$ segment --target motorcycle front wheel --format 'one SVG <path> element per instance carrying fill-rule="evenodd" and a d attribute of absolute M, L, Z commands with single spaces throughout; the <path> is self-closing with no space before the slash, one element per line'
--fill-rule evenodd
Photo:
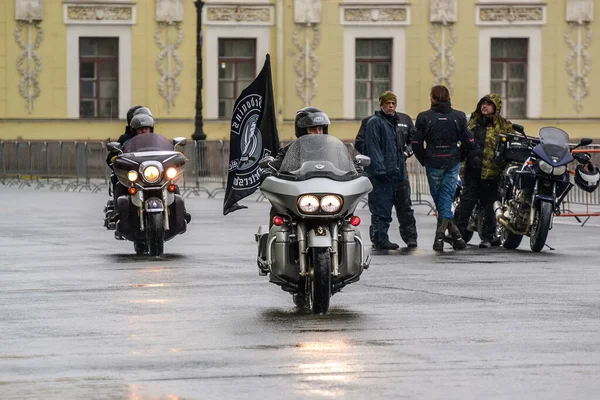
<path fill-rule="evenodd" d="M 163 255 L 164 249 L 164 218 L 162 213 L 148 213 L 147 222 L 148 251 L 150 256 L 158 257 Z"/>
<path fill-rule="evenodd" d="M 147 253 L 148 251 L 148 247 L 145 241 L 136 241 L 138 240 L 134 241 L 134 249 L 137 255 L 142 255 Z"/>
<path fill-rule="evenodd" d="M 312 248 L 310 252 L 313 274 L 311 282 L 311 291 L 312 309 L 315 314 L 323 314 L 328 311 L 331 294 L 331 256 L 328 248 Z"/>
<path fill-rule="evenodd" d="M 551 222 L 553 211 L 553 207 L 552 203 L 545 201 L 540 201 L 536 210 L 530 236 L 530 247 L 533 252 L 540 252 L 543 248 L 546 242 Z"/>

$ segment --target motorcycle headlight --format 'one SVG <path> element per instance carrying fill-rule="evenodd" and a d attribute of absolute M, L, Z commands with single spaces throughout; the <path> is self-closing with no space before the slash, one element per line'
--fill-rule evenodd
<path fill-rule="evenodd" d="M 553 170 L 553 167 L 548 163 L 542 160 L 539 161 L 539 166 L 542 171 L 547 174 L 552 174 Z"/>
<path fill-rule="evenodd" d="M 557 176 L 559 176 L 563 175 L 566 171 L 567 168 L 566 165 L 562 165 L 564 166 L 555 167 L 553 171 L 553 174 Z"/>
<path fill-rule="evenodd" d="M 160 180 L 161 179 L 159 168 L 153 165 L 150 165 L 143 170 L 143 175 L 145 180 L 149 183 L 154 183 Z"/>
<path fill-rule="evenodd" d="M 319 210 L 319 200 L 316 196 L 312 195 L 302 195 L 298 200 L 298 207 L 302 212 L 309 213 L 313 213 Z"/>
<path fill-rule="evenodd" d="M 130 182 L 135 182 L 138 178 L 138 173 L 136 171 L 132 170 L 128 172 L 127 177 Z"/>
<path fill-rule="evenodd" d="M 342 205 L 342 200 L 339 196 L 333 195 L 326 195 L 321 198 L 320 205 L 321 209 L 325 212 L 330 213 L 334 213 L 340 210 Z"/>
<path fill-rule="evenodd" d="M 177 176 L 177 169 L 173 167 L 171 167 L 166 170 L 166 174 L 167 178 L 172 180 L 173 179 Z"/>

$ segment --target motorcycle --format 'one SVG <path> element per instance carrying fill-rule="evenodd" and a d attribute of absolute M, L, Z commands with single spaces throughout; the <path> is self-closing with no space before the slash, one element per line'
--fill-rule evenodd
<path fill-rule="evenodd" d="M 358 227 L 361 221 L 354 213 L 361 199 L 372 190 L 372 185 L 361 170 L 370 164 L 370 157 L 357 155 L 353 162 L 343 142 L 331 135 L 307 135 L 299 138 L 291 144 L 278 170 L 272 166 L 273 157 L 264 158 L 259 165 L 268 172 L 259 189 L 272 205 L 274 214 L 270 225 L 260 226 L 255 237 L 258 247 L 257 264 L 261 275 L 268 276 L 270 281 L 293 295 L 294 302 L 299 309 L 311 309 L 315 313 L 327 313 L 330 303 L 330 297 L 347 285 L 358 281 L 362 273 L 370 265 L 370 257 L 365 255 L 363 243 Z"/>
<path fill-rule="evenodd" d="M 177 235 L 185 232 L 190 219 L 185 210 L 184 200 L 180 194 L 178 184 L 182 177 L 185 169 L 185 156 L 179 151 L 187 144 L 184 137 L 175 138 L 172 142 L 159 134 L 149 133 L 135 136 L 122 147 L 118 142 L 111 142 L 107 144 L 108 153 L 117 155 L 113 163 L 113 169 L 118 181 L 114 195 L 115 213 L 111 220 L 116 229 L 114 237 L 118 240 L 129 240 L 133 242 L 136 254 L 148 254 L 152 256 L 161 256 L 164 251 L 164 243 Z"/>
<path fill-rule="evenodd" d="M 572 188 L 568 164 L 575 160 L 581 163 L 589 163 L 590 155 L 586 153 L 571 153 L 574 148 L 591 144 L 593 139 L 583 138 L 576 146 L 570 147 L 568 134 L 559 128 L 553 127 L 540 128 L 539 138 L 528 137 L 525 133 L 523 127 L 515 124 L 513 128 L 519 133 L 500 135 L 495 154 L 496 159 L 507 163 L 501 177 L 500 190 L 500 200 L 493 203 L 497 221 L 501 228 L 502 246 L 508 249 L 517 249 L 521 243 L 523 236 L 530 236 L 530 249 L 535 252 L 540 252 L 545 246 L 548 234 L 552 228 L 554 214 L 560 213 L 560 205 Z"/>

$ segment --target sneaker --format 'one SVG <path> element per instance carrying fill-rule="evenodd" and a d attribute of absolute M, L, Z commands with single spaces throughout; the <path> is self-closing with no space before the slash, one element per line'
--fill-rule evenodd
<path fill-rule="evenodd" d="M 374 250 L 395 250 L 399 248 L 399 245 L 391 242 L 388 239 L 386 242 L 377 245 L 375 244 L 372 246 L 376 249 Z"/>
<path fill-rule="evenodd" d="M 188 223 L 189 224 L 191 220 L 191 214 L 187 212 L 185 212 L 185 219 L 186 223 Z"/>
<path fill-rule="evenodd" d="M 406 242 L 407 247 L 410 248 L 416 248 L 417 246 L 417 240 L 415 239 L 408 239 Z"/>
<path fill-rule="evenodd" d="M 491 247 L 491 243 L 488 241 L 484 241 L 486 240 L 480 242 L 482 243 L 479 244 L 479 248 L 489 248 Z"/>

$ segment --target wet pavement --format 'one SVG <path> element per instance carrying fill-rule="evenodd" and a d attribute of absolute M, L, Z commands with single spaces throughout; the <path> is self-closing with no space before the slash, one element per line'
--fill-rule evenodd
<path fill-rule="evenodd" d="M 268 203 L 245 202 L 250 208 L 222 217 L 222 198 L 190 197 L 186 204 L 193 217 L 187 233 L 166 243 L 163 259 L 135 256 L 131 242 L 117 241 L 102 226 L 102 211 L 107 194 L 0 188 L 0 397 L 14 399 L 136 399 L 323 398 L 534 399 L 597 398 L 600 385 L 600 264 L 598 258 L 600 227 L 592 219 L 583 229 L 571 219 L 560 218 L 548 238 L 554 249 L 532 254 L 525 239 L 519 251 L 470 247 L 466 251 L 436 254 L 430 249 L 435 221 L 423 206 L 416 207 L 420 248 L 373 255 L 371 267 L 360 280 L 332 298 L 329 315 L 297 313 L 289 295 L 256 273 L 254 234 L 258 225 L 267 223 Z M 368 211 L 360 208 L 363 238 L 368 230 Z M 400 239 L 394 222 L 391 239 Z"/>

